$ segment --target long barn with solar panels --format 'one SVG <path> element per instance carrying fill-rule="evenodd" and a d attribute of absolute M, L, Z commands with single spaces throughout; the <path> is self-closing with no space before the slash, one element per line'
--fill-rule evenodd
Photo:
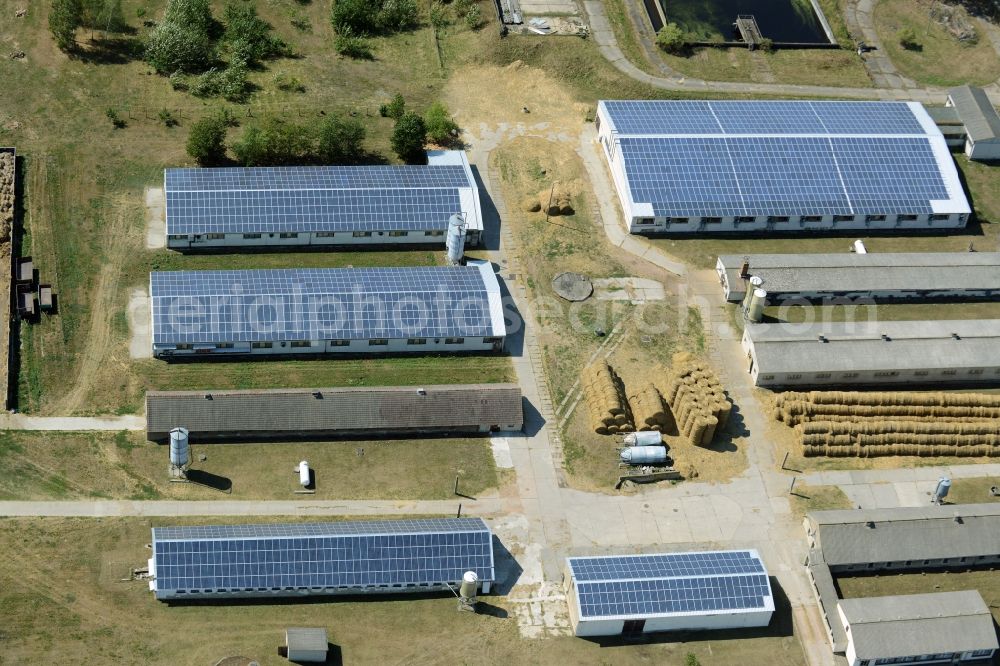
<path fill-rule="evenodd" d="M 478 189 L 464 151 L 430 151 L 427 165 L 342 166 L 172 169 L 165 170 L 166 231 L 167 247 L 180 250 L 219 248 L 321 246 L 371 244 L 444 244 L 451 216 L 458 215 L 464 220 L 467 245 L 478 245 L 483 227 Z"/>
<path fill-rule="evenodd" d="M 488 593 L 495 578 L 491 531 L 481 518 L 459 518 L 455 519 L 420 519 L 327 523 L 258 524 L 219 526 L 158 527 L 152 529 L 152 556 L 149 561 L 150 587 L 158 600 L 276 597 L 347 594 L 423 592 L 458 588 L 466 571 L 476 572 L 482 591 Z"/>
<path fill-rule="evenodd" d="M 160 358 L 232 355 L 437 353 L 444 352 L 502 351 L 506 333 L 499 283 L 489 261 L 471 261 L 465 266 L 388 268 L 298 269 L 153 272 L 150 276 L 153 356 Z"/>
<path fill-rule="evenodd" d="M 576 636 L 631 635 L 682 630 L 724 629 L 768 626 L 774 611 L 774 601 L 767 572 L 756 550 L 728 551 L 574 557 L 567 559 L 564 579 L 573 629 Z"/>
<path fill-rule="evenodd" d="M 952 229 L 966 226 L 971 210 L 944 137 L 923 106 L 916 102 L 792 101 L 600 101 L 596 118 L 599 142 L 608 162 L 630 232 L 650 234 L 872 230 Z"/>

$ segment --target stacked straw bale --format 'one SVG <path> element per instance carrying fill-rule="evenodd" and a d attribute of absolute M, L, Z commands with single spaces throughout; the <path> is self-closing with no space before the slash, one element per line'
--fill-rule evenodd
<path fill-rule="evenodd" d="M 666 408 L 659 390 L 651 382 L 639 390 L 628 396 L 628 400 L 637 430 L 644 431 L 666 431 L 673 428 L 673 419 L 670 411 Z"/>
<path fill-rule="evenodd" d="M 805 456 L 846 456 L 869 457 L 902 455 L 919 456 L 1000 456 L 1000 395 L 972 393 L 865 392 L 814 391 L 806 393 L 789 392 L 778 396 L 775 417 L 795 429 Z"/>
<path fill-rule="evenodd" d="M 588 409 L 591 425 L 595 433 L 605 435 L 621 432 L 633 432 L 635 428 L 622 382 L 613 369 L 606 361 L 598 361 L 584 368 L 581 378 L 583 396 Z"/>
<path fill-rule="evenodd" d="M 672 413 L 678 433 L 695 445 L 710 446 L 715 435 L 726 426 L 731 412 L 731 405 L 715 373 L 707 366 L 695 360 L 689 353 L 674 354 L 672 368 L 667 372 L 663 398 Z"/>

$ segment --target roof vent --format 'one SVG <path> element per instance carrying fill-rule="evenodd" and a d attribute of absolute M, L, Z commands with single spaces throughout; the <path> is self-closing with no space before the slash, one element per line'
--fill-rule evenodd
<path fill-rule="evenodd" d="M 955 523 L 960 524 L 964 524 L 964 521 L 961 515 L 955 514 L 953 517 Z"/>
<path fill-rule="evenodd" d="M 317 399 L 323 399 L 323 395 L 321 391 L 317 390 L 312 392 L 313 397 Z"/>
<path fill-rule="evenodd" d="M 823 335 L 818 335 L 818 340 L 822 343 L 828 343 L 829 341 L 827 337 Z"/>
<path fill-rule="evenodd" d="M 425 388 L 418 388 L 417 390 L 417 394 L 422 396 L 426 396 L 427 392 Z"/>
<path fill-rule="evenodd" d="M 951 335 L 953 339 L 957 340 L 961 340 L 961 336 L 958 334 L 953 332 Z"/>
<path fill-rule="evenodd" d="M 874 529 L 876 525 L 874 521 L 870 520 L 865 522 L 866 527 L 870 529 Z"/>
<path fill-rule="evenodd" d="M 210 393 L 206 393 L 204 396 L 206 400 L 213 400 L 213 395 Z"/>
<path fill-rule="evenodd" d="M 883 333 L 880 338 L 884 341 L 891 341 L 891 337 L 888 335 Z"/>

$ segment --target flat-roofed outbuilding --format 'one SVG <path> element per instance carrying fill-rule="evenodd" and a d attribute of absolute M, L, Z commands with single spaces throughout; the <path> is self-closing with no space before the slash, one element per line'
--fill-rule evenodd
<path fill-rule="evenodd" d="M 989 161 L 1000 159 L 1000 117 L 984 89 L 968 85 L 949 89 L 947 106 L 954 108 L 965 129 L 965 153 L 971 159 Z"/>
<path fill-rule="evenodd" d="M 825 322 L 810 324 L 746 324 L 741 344 L 749 358 L 749 371 L 756 385 L 767 387 L 887 385 L 892 384 L 992 384 L 1000 382 L 1000 320 L 941 320 L 933 321 Z"/>
<path fill-rule="evenodd" d="M 193 440 L 221 440 L 297 439 L 315 437 L 334 437 L 439 433 L 479 433 L 495 431 L 520 431 L 523 424 L 522 394 L 515 384 L 470 384 L 466 385 L 429 385 L 422 387 L 353 387 L 224 391 L 149 391 L 146 395 L 147 437 L 153 441 L 167 441 L 170 429 L 186 427 Z"/>
<path fill-rule="evenodd" d="M 861 254 L 845 252 L 829 254 L 787 254 L 723 255 L 718 258 L 716 267 L 726 300 L 736 302 L 744 299 L 750 280 L 741 276 L 744 262 L 749 265 L 748 275 L 761 278 L 769 303 L 779 303 L 787 299 L 864 298 L 879 300 L 990 299 L 1000 296 L 1000 253 L 989 252 L 923 253 L 875 253 Z"/>

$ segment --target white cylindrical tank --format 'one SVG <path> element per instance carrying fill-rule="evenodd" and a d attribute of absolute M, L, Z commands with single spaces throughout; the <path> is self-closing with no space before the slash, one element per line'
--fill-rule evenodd
<path fill-rule="evenodd" d="M 620 457 L 623 462 L 630 464 L 664 463 L 667 459 L 667 453 L 665 447 L 644 446 L 642 447 L 632 447 L 623 449 L 620 453 Z"/>
<path fill-rule="evenodd" d="M 479 579 L 477 574 L 471 570 L 464 573 L 462 583 L 460 587 L 460 597 L 466 599 L 472 599 L 477 596 Z"/>
<path fill-rule="evenodd" d="M 855 240 L 853 246 L 855 253 L 860 254 L 867 254 L 867 250 L 864 242 L 860 239 Z"/>
<path fill-rule="evenodd" d="M 176 427 L 170 431 L 170 463 L 173 467 L 182 468 L 188 465 L 190 459 L 189 448 L 189 430 L 182 427 Z"/>
<path fill-rule="evenodd" d="M 450 264 L 459 264 L 464 256 L 464 250 L 466 235 L 466 224 L 462 216 L 455 214 L 449 218 L 448 230 L 446 239 L 447 257 Z"/>
<path fill-rule="evenodd" d="M 761 288 L 757 288 L 753 292 L 751 300 L 747 310 L 747 317 L 751 322 L 758 323 L 762 320 L 767 302 L 767 291 Z"/>
<path fill-rule="evenodd" d="M 657 446 L 662 445 L 662 437 L 660 432 L 654 431 L 638 431 L 629 433 L 624 436 L 624 445 L 631 447 Z"/>
<path fill-rule="evenodd" d="M 952 483 L 950 479 L 946 477 L 941 477 L 939 480 L 934 492 L 933 499 L 934 503 L 940 503 L 941 499 L 947 496 L 949 492 Z"/>
<path fill-rule="evenodd" d="M 304 460 L 299 463 L 297 469 L 299 476 L 299 482 L 301 486 L 308 487 L 311 481 L 309 463 Z"/>

